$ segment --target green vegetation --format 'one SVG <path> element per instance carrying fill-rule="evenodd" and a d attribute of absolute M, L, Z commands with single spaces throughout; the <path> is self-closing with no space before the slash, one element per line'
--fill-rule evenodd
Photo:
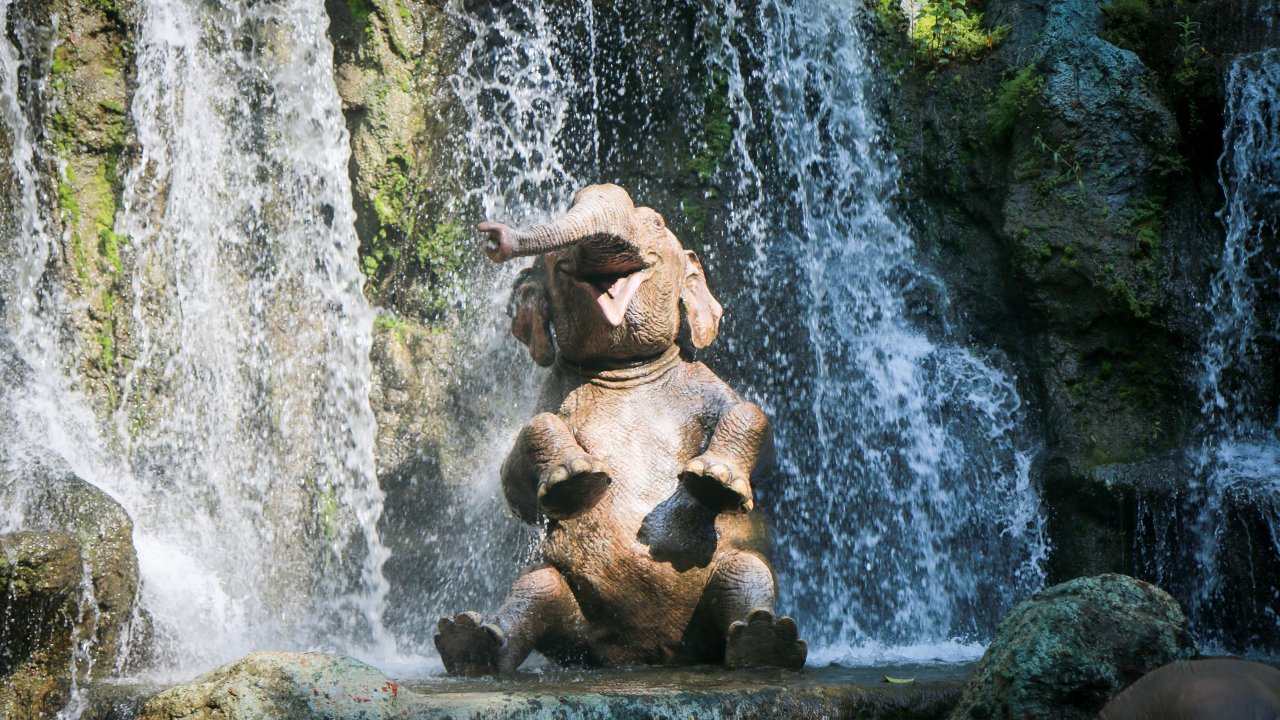
<path fill-rule="evenodd" d="M 1101 37 L 1108 42 L 1119 47 L 1141 54 L 1149 37 L 1152 16 L 1149 0 L 1112 0 L 1111 4 L 1102 6 L 1105 19 Z"/>
<path fill-rule="evenodd" d="M 391 312 L 380 312 L 376 315 L 374 324 L 376 328 L 391 331 L 399 342 L 404 345 L 407 342 L 409 329 L 408 323 Z"/>
<path fill-rule="evenodd" d="M 1008 138 L 1018 121 L 1034 103 L 1039 102 L 1044 86 L 1044 78 L 1039 75 L 1034 64 L 1028 64 L 1004 80 L 998 89 L 986 113 L 988 139 L 998 142 Z"/>
<path fill-rule="evenodd" d="M 411 166 L 410 158 L 403 155 L 394 155 L 384 165 L 371 202 L 378 226 L 377 231 L 363 250 L 361 258 L 361 269 L 371 280 L 386 274 L 379 271 L 399 259 L 401 243 L 413 234 L 416 220 L 410 200 L 412 189 L 409 173 Z"/>
<path fill-rule="evenodd" d="M 917 13 L 910 37 L 918 52 L 936 66 L 943 66 L 956 61 L 974 59 L 1001 42 L 1010 30 L 1010 26 L 1004 25 L 987 31 L 981 26 L 982 14 L 971 10 L 965 0 L 934 0 L 924 4 Z"/>
<path fill-rule="evenodd" d="M 430 231 L 419 236 L 416 243 L 415 259 L 419 267 L 428 274 L 429 284 L 422 294 L 421 299 L 427 312 L 434 315 L 441 313 L 447 308 L 449 299 L 459 288 L 466 262 L 465 243 L 468 235 L 461 226 L 451 221 L 436 222 Z"/>
<path fill-rule="evenodd" d="M 370 0 L 347 0 L 347 6 L 352 17 L 353 23 L 358 30 L 362 30 L 370 25 L 370 20 L 372 15 L 378 10 Z"/>
<path fill-rule="evenodd" d="M 1052 146 L 1047 142 L 1042 134 L 1038 133 L 1031 138 L 1034 145 L 1046 155 L 1050 161 L 1050 168 L 1059 170 L 1059 174 L 1037 186 L 1040 191 L 1047 194 L 1057 187 L 1068 182 L 1074 183 L 1077 193 L 1076 199 L 1083 200 L 1086 194 L 1086 189 L 1083 179 L 1083 171 L 1081 163 L 1069 157 L 1066 144 L 1062 143 L 1056 146 Z"/>
<path fill-rule="evenodd" d="M 711 71 L 704 97 L 704 104 L 700 129 L 699 148 L 687 161 L 686 169 L 704 183 L 710 181 L 729 149 L 733 138 L 733 129 L 730 123 L 730 107 L 728 93 L 729 74 L 721 69 Z"/>

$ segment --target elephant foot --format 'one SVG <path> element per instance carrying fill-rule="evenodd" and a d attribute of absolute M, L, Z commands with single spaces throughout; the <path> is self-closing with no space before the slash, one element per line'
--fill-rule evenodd
<path fill-rule="evenodd" d="M 438 623 L 438 632 L 433 639 L 447 672 L 451 674 L 471 677 L 498 674 L 500 653 L 505 641 L 505 634 L 497 625 L 483 622 L 483 617 L 477 612 L 463 612 L 452 618 L 441 618 Z"/>
<path fill-rule="evenodd" d="M 732 668 L 780 667 L 790 669 L 798 669 L 804 666 L 807 653 L 807 642 L 798 638 L 797 625 L 791 617 L 778 617 L 765 608 L 756 608 L 749 613 L 745 621 L 737 621 L 729 625 L 725 656 L 725 667 Z"/>
<path fill-rule="evenodd" d="M 603 496 L 611 482 L 607 464 L 589 455 L 577 455 L 568 458 L 548 471 L 539 484 L 538 499 L 544 513 L 552 519 L 561 520 L 573 518 L 590 510 Z"/>
<path fill-rule="evenodd" d="M 717 513 L 747 513 L 753 508 L 752 491 L 746 475 L 726 461 L 709 455 L 701 455 L 690 460 L 679 475 L 679 479 L 687 491 L 704 506 Z"/>

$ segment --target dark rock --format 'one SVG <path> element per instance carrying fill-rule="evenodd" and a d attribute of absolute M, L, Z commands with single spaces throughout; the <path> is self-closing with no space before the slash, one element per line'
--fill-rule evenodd
<path fill-rule="evenodd" d="M 1017 605 L 1000 626 L 950 720 L 1009 718 L 1080 720 L 1094 718 L 1108 700 L 1143 674 L 1166 663 L 1190 658 L 1196 654 L 1195 641 L 1186 628 L 1186 619 L 1176 600 L 1155 586 L 1123 575 L 1110 574 L 1076 579 L 1050 588 Z"/>
<path fill-rule="evenodd" d="M 62 531 L 73 537 L 81 548 L 89 570 L 93 605 L 84 621 L 97 629 L 90 653 L 97 673 L 102 674 L 120 666 L 126 658 L 139 584 L 138 562 L 132 540 L 133 524 L 127 513 L 116 501 L 93 485 L 64 470 L 39 468 L 22 481 L 26 483 L 27 524 L 31 529 Z"/>
<path fill-rule="evenodd" d="M 0 536 L 0 717 L 12 720 L 50 716 L 64 706 L 70 697 L 70 673 L 84 572 L 79 544 L 70 534 L 59 532 L 20 532 Z"/>

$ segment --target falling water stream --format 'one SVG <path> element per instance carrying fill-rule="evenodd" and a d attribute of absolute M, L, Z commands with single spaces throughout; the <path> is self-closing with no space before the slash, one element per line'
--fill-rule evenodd
<path fill-rule="evenodd" d="M 1262 621 L 1280 629 L 1280 588 L 1234 588 L 1224 580 L 1224 543 L 1239 527 L 1229 521 L 1233 508 L 1247 507 L 1260 516 L 1273 552 L 1280 555 L 1280 416 L 1265 395 L 1277 382 L 1263 346 L 1280 338 L 1280 316 L 1267 317 L 1260 309 L 1265 296 L 1280 293 L 1280 135 L 1280 51 L 1272 50 L 1238 58 L 1227 72 L 1227 103 L 1219 171 L 1226 202 L 1219 215 L 1227 231 L 1220 264 L 1213 278 L 1208 301 L 1209 327 L 1203 342 L 1199 383 L 1203 442 L 1195 461 L 1199 485 L 1192 490 L 1195 576 L 1188 609 L 1194 620 L 1210 633 L 1221 624 L 1224 603 L 1240 602 L 1236 594 L 1258 599 L 1263 607 L 1249 610 Z"/>

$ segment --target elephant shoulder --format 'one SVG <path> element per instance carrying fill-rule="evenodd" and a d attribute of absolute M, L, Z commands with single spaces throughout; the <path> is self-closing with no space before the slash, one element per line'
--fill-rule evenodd
<path fill-rule="evenodd" d="M 682 390 L 693 390 L 703 397 L 710 405 L 726 407 L 742 402 L 740 396 L 726 383 L 722 380 L 709 368 L 701 362 L 687 362 L 682 369 Z"/>

